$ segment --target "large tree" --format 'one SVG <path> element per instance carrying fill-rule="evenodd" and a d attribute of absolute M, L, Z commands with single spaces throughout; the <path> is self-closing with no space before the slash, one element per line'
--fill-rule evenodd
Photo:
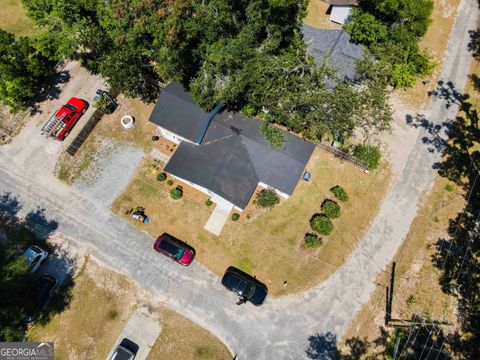
<path fill-rule="evenodd" d="M 40 89 L 42 82 L 50 72 L 52 67 L 52 62 L 31 45 L 31 41 L 26 36 L 16 40 L 13 35 L 1 29 L 0 30 L 0 101 L 7 105 L 14 111 L 25 108 Z"/>
<path fill-rule="evenodd" d="M 390 84 L 396 87 L 407 87 L 412 85 L 417 77 L 429 74 L 433 68 L 433 64 L 428 54 L 419 48 L 418 41 L 426 32 L 431 21 L 430 16 L 433 9 L 433 0 L 367 0 L 362 2 L 360 6 L 354 9 L 349 22 L 345 27 L 354 41 L 361 43 L 368 47 L 376 59 L 388 65 L 389 70 L 387 74 Z"/>

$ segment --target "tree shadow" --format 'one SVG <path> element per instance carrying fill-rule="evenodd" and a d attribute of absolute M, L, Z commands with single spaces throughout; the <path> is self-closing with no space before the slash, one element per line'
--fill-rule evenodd
<path fill-rule="evenodd" d="M 455 104 L 459 106 L 459 114 L 452 122 L 437 124 L 430 121 L 423 115 L 410 116 L 406 119 L 408 124 L 425 129 L 427 134 L 422 141 L 432 151 L 439 151 L 442 159 L 433 165 L 439 175 L 456 184 L 465 200 L 465 205 L 461 212 L 449 221 L 448 235 L 439 237 L 436 243 L 436 251 L 431 260 L 440 272 L 439 284 L 444 292 L 457 298 L 458 317 L 460 326 L 447 339 L 444 347 L 460 358 L 480 360 L 480 300 L 478 283 L 480 278 L 480 192 L 480 132 L 477 108 L 468 94 L 462 94 L 450 83 L 439 83 L 437 89 L 431 94 L 445 101 L 447 107 Z M 480 60 L 480 30 L 470 32 L 471 40 L 469 47 L 475 57 Z M 470 75 L 474 90 L 480 91 L 480 79 L 475 75 Z"/>
<path fill-rule="evenodd" d="M 445 336 L 441 328 L 432 325 L 412 324 L 412 326 L 407 328 L 397 328 L 393 331 L 389 332 L 384 327 L 379 327 L 379 336 L 372 341 L 365 338 L 353 337 L 348 339 L 344 342 L 341 350 L 338 348 L 336 335 L 330 332 L 319 334 L 308 337 L 309 345 L 306 351 L 307 358 L 318 360 L 369 360 L 399 358 L 410 360 L 446 360 L 451 358 L 442 348 L 442 344 L 445 338 Z"/>
<path fill-rule="evenodd" d="M 58 99 L 61 93 L 60 85 L 67 83 L 70 79 L 70 72 L 67 70 L 60 70 L 62 71 L 55 72 L 45 80 L 44 84 L 42 88 L 38 93 L 38 95 L 33 98 L 26 104 L 30 109 L 30 115 L 33 115 L 37 113 L 42 113 L 39 104 L 45 101 L 51 100 Z"/>
<path fill-rule="evenodd" d="M 0 301 L 0 341 L 20 341 L 24 339 L 27 328 L 26 318 L 30 311 L 36 307 L 37 285 L 40 277 L 44 274 L 49 274 L 58 280 L 58 288 L 56 294 L 45 308 L 41 309 L 36 321 L 39 324 L 45 324 L 50 321 L 51 317 L 65 309 L 70 302 L 73 283 L 72 275 L 77 267 L 76 258 L 70 254 L 67 248 L 50 244 L 47 240 L 55 231 L 58 227 L 57 221 L 48 218 L 45 209 L 38 208 L 21 217 L 19 213 L 22 207 L 18 198 L 10 193 L 0 194 L 0 232 L 5 239 L 0 247 Z M 50 254 L 42 263 L 35 273 L 30 272 L 30 268 L 22 255 L 27 248 L 33 245 L 39 246 Z"/>

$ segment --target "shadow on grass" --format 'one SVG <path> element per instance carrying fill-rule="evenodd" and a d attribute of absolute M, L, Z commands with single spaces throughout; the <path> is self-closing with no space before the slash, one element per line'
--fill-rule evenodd
<path fill-rule="evenodd" d="M 73 283 L 71 275 L 77 266 L 75 258 L 69 254 L 66 249 L 50 245 L 47 241 L 49 237 L 58 227 L 57 221 L 48 218 L 44 208 L 39 208 L 26 214 L 23 218 L 19 216 L 22 207 L 17 197 L 9 193 L 5 193 L 0 196 L 0 230 L 3 240 L 0 246 L 0 295 L 0 341 L 20 341 L 24 339 L 27 327 L 26 318 L 32 308 L 36 308 L 36 291 L 38 278 L 46 273 L 56 278 L 59 282 L 59 287 L 47 307 L 41 310 L 37 318 L 36 322 L 40 324 L 46 324 L 52 316 L 66 308 L 70 302 Z M 31 273 L 22 255 L 26 248 L 32 245 L 36 245 L 48 251 L 50 255 L 42 264 L 36 273 Z"/>

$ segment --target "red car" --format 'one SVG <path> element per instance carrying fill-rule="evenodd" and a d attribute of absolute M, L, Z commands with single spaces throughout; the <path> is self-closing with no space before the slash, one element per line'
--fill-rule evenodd
<path fill-rule="evenodd" d="M 72 97 L 68 102 L 59 109 L 57 111 L 47 122 L 42 129 L 42 133 L 57 140 L 63 141 L 68 135 L 81 116 L 85 113 L 89 105 L 87 101 L 74 97 Z"/>
<path fill-rule="evenodd" d="M 184 242 L 174 237 L 169 234 L 165 233 L 158 237 L 154 244 L 154 250 L 168 257 L 184 266 L 187 266 L 191 264 L 195 256 L 195 252 L 193 248 L 192 248 Z"/>

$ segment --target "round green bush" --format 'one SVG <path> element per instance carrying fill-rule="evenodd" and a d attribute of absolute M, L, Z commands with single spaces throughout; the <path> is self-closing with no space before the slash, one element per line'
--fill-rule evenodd
<path fill-rule="evenodd" d="M 238 213 L 234 213 L 231 215 L 231 219 L 234 221 L 235 221 L 239 220 L 240 216 Z"/>
<path fill-rule="evenodd" d="M 207 206 L 211 206 L 213 203 L 211 199 L 207 199 L 205 202 L 205 203 Z"/>
<path fill-rule="evenodd" d="M 334 227 L 330 219 L 324 214 L 316 214 L 311 218 L 310 222 L 311 228 L 316 232 L 323 235 L 328 235 L 333 231 L 333 227 Z"/>
<path fill-rule="evenodd" d="M 369 145 L 365 145 L 359 144 L 361 145 L 356 145 L 353 151 L 353 155 L 365 166 L 369 169 L 376 169 L 380 162 L 381 157 L 381 153 L 378 147 Z"/>
<path fill-rule="evenodd" d="M 272 190 L 264 189 L 257 193 L 254 203 L 257 207 L 262 208 L 271 208 L 280 202 L 280 199 L 276 193 Z"/>
<path fill-rule="evenodd" d="M 181 185 L 177 185 L 176 188 L 177 189 L 180 191 L 183 191 L 183 187 Z"/>
<path fill-rule="evenodd" d="M 321 207 L 322 212 L 329 218 L 331 219 L 338 218 L 340 215 L 340 206 L 334 201 L 329 199 L 325 199 L 322 204 Z"/>
<path fill-rule="evenodd" d="M 180 199 L 183 195 L 183 192 L 177 188 L 170 190 L 170 195 L 172 199 L 176 200 Z"/>
<path fill-rule="evenodd" d="M 161 182 L 165 181 L 167 177 L 166 173 L 162 172 L 163 173 L 159 173 L 156 178 L 157 180 Z"/>
<path fill-rule="evenodd" d="M 343 202 L 349 201 L 348 200 L 349 198 L 347 192 L 341 187 L 337 185 L 337 186 L 332 187 L 330 190 L 334 195 L 336 198 Z"/>
<path fill-rule="evenodd" d="M 317 234 L 311 233 L 306 233 L 304 237 L 305 245 L 307 247 L 312 248 L 316 248 L 322 245 L 322 241 Z"/>
<path fill-rule="evenodd" d="M 173 179 L 172 181 L 171 179 L 167 181 L 167 183 L 170 187 L 171 186 L 174 184 Z"/>

